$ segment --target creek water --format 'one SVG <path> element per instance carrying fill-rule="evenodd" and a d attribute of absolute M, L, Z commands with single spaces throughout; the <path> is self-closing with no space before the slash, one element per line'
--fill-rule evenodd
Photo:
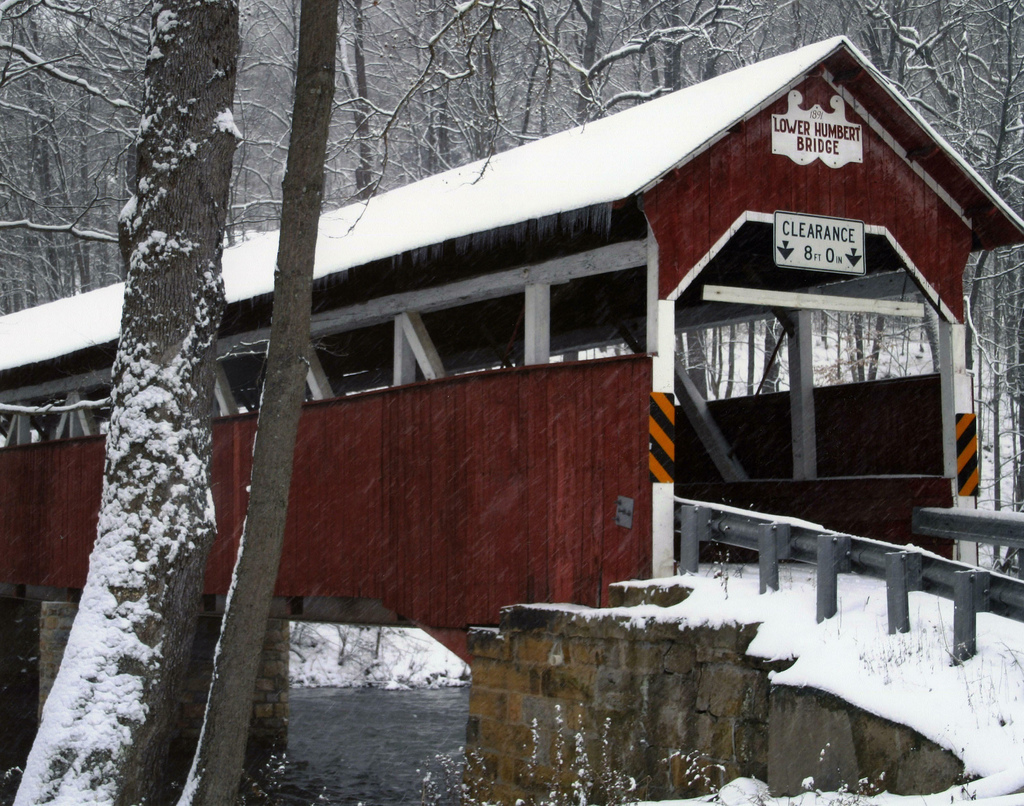
<path fill-rule="evenodd" d="M 425 776 L 444 790 L 443 778 L 447 769 L 452 785 L 456 785 L 455 774 L 461 765 L 468 711 L 469 688 L 393 691 L 378 689 L 291 689 L 288 751 L 265 765 L 253 778 L 247 779 L 239 804 L 267 806 L 414 806 L 422 803 Z M 11 722 L 5 720 L 6 741 L 0 738 L 0 760 L 9 762 L 0 769 L 0 804 L 11 804 L 18 776 L 4 778 L 4 771 L 25 759 L 33 730 L 13 731 Z M 451 797 L 440 797 L 424 801 L 439 806 L 458 802 Z M 22 739 L 13 744 L 11 735 L 20 735 Z"/>
<path fill-rule="evenodd" d="M 437 784 L 452 764 L 438 760 L 438 756 L 453 760 L 461 766 L 468 711 L 469 687 L 432 690 L 392 691 L 376 689 L 293 689 L 290 693 L 289 743 L 285 758 L 272 762 L 266 774 L 266 789 L 271 802 L 287 806 L 312 804 L 338 806 L 411 806 L 421 803 L 425 776 Z"/>

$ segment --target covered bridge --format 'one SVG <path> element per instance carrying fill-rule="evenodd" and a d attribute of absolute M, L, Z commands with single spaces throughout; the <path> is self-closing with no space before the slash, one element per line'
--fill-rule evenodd
<path fill-rule="evenodd" d="M 836 38 L 730 73 L 604 119 L 427 179 L 323 216 L 318 247 L 307 406 L 301 424 L 289 524 L 277 591 L 294 614 L 362 618 L 385 612 L 443 631 L 496 622 L 501 605 L 558 600 L 599 605 L 610 581 L 673 573 L 673 495 L 710 499 L 823 522 L 830 528 L 905 541 L 914 505 L 951 506 L 971 490 L 970 466 L 958 467 L 956 418 L 973 410 L 964 364 L 962 274 L 970 253 L 1024 241 L 1024 223 L 844 38 Z M 103 449 L 101 412 L 3 415 L 7 446 L 0 455 L 0 594 L 81 588 L 96 525 Z M 206 575 L 209 606 L 226 591 L 242 519 L 271 301 L 276 235 L 267 233 L 225 252 L 228 306 L 219 341 L 220 369 L 214 430 L 214 492 L 220 535 Z M 118 328 L 123 287 L 115 286 L 0 318 L 0 403 L 27 405 L 105 396 Z M 815 388 L 811 316 L 819 309 L 932 321 L 940 371 L 872 382 Z M 682 365 L 681 336 L 702 328 L 767 319 L 784 325 L 789 390 L 707 401 Z"/>

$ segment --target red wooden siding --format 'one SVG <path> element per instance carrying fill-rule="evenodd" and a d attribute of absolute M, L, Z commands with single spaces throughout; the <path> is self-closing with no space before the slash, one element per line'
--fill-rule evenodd
<path fill-rule="evenodd" d="M 300 425 L 290 511 L 277 592 L 282 595 L 376 597 L 401 615 L 440 629 L 496 622 L 500 606 L 529 601 L 564 601 L 595 605 L 604 600 L 607 584 L 650 573 L 650 485 L 648 481 L 646 417 L 651 377 L 650 359 L 644 356 L 476 374 L 306 406 Z M 0 451 L 0 581 L 66 587 L 82 586 L 98 513 L 103 441 L 89 438 Z M 255 416 L 242 416 L 215 421 L 213 473 L 219 535 L 208 566 L 206 592 L 226 593 L 245 508 Z M 615 499 L 621 494 L 636 499 L 632 530 L 613 524 Z"/>
<path fill-rule="evenodd" d="M 816 388 L 814 394 L 819 478 L 886 475 L 941 476 L 943 471 L 940 379 L 936 374 L 916 377 Z M 751 479 L 787 479 L 792 477 L 792 452 L 789 392 L 710 401 L 710 411 Z M 715 482 L 721 478 L 684 416 L 677 417 L 677 480 L 684 483 Z"/>
<path fill-rule="evenodd" d="M 786 96 L 753 117 L 726 138 L 673 173 L 645 195 L 644 208 L 660 247 L 660 297 L 666 298 L 745 210 L 770 214 L 782 210 L 861 219 L 868 224 L 885 226 L 958 318 L 962 318 L 962 272 L 971 248 L 971 230 L 879 136 L 848 106 L 848 120 L 863 125 L 864 161 L 833 170 L 819 160 L 802 167 L 785 156 L 771 154 L 770 114 L 785 114 L 788 103 Z M 827 110 L 834 91 L 821 77 L 807 78 L 798 88 L 804 97 L 803 109 L 817 103 Z"/>
<path fill-rule="evenodd" d="M 95 538 L 101 490 L 104 443 L 101 438 L 85 438 L 0 450 L 0 582 L 58 587 L 80 587 L 88 564 L 88 556 Z"/>

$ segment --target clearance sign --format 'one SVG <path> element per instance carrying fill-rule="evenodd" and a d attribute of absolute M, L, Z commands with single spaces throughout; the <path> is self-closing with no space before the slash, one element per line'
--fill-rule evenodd
<path fill-rule="evenodd" d="M 772 153 L 787 156 L 799 165 L 806 165 L 818 159 L 830 167 L 837 168 L 852 162 L 863 163 L 862 125 L 848 122 L 846 115 L 845 103 L 839 95 L 831 97 L 832 112 L 827 113 L 817 104 L 806 110 L 802 109 L 803 98 L 800 92 L 793 90 L 788 95 L 789 108 L 784 115 L 772 115 Z"/>
<path fill-rule="evenodd" d="M 775 211 L 773 223 L 775 264 L 780 267 L 832 272 L 855 275 L 862 275 L 866 273 L 864 254 L 865 246 L 865 226 L 862 221 L 804 214 L 792 212 Z"/>

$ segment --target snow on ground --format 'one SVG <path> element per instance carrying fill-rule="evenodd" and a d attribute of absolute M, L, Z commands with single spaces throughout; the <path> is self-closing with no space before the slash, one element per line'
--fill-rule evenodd
<path fill-rule="evenodd" d="M 978 615 L 978 655 L 960 666 L 951 664 L 952 602 L 920 591 L 910 594 L 911 633 L 888 636 L 885 585 L 879 580 L 840 574 L 838 616 L 817 625 L 813 568 L 788 564 L 780 569 L 780 591 L 759 597 L 757 567 L 715 566 L 684 580 L 694 591 L 685 602 L 670 608 L 638 607 L 622 611 L 637 617 L 713 626 L 730 623 L 762 623 L 747 654 L 767 659 L 796 659 L 791 667 L 772 676 L 774 684 L 813 687 L 835 695 L 871 713 L 909 726 L 962 759 L 968 773 L 981 779 L 956 790 L 922 798 L 884 795 L 856 800 L 849 793 L 809 794 L 793 799 L 770 799 L 755 781 L 737 781 L 721 791 L 718 802 L 735 806 L 781 804 L 808 806 L 831 804 L 912 804 L 926 806 L 976 799 L 990 806 L 1024 805 L 1024 794 L 1009 794 L 1024 788 L 1024 624 L 984 613 Z M 700 799 L 678 803 L 701 803 Z"/>
<path fill-rule="evenodd" d="M 886 794 L 871 796 L 860 796 L 845 792 L 808 792 L 799 796 L 774 798 L 768 794 L 767 785 L 757 780 L 744 778 L 732 781 L 715 794 L 698 798 L 658 802 L 658 806 L 695 806 L 699 804 L 714 803 L 720 806 L 947 806 L 960 802 L 968 802 L 981 806 L 1021 806 L 1024 802 L 1024 794 L 986 796 L 984 787 L 969 785 L 944 792 L 926 796 L 901 796 Z M 633 806 L 652 806 L 648 803 Z"/>
<path fill-rule="evenodd" d="M 320 624 L 308 622 L 293 622 L 291 636 L 290 680 L 292 687 L 373 687 L 391 689 L 434 688 L 469 685 L 469 668 L 464 662 L 424 632 L 416 628 Z"/>

